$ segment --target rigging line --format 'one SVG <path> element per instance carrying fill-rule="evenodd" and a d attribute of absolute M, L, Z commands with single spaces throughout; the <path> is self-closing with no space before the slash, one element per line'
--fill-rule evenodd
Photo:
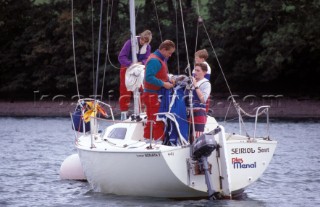
<path fill-rule="evenodd" d="M 204 22 L 202 22 L 204 28 L 207 35 L 208 39 L 213 51 L 215 56 L 220 69 L 222 75 L 225 81 L 229 92 L 234 106 L 235 107 L 239 117 L 240 121 L 244 127 L 246 134 L 248 134 L 244 123 L 242 118 L 239 104 L 237 103 L 236 102 L 231 91 L 231 89 L 229 85 L 225 75 L 224 73 L 221 65 L 215 50 L 206 28 Z"/>
<path fill-rule="evenodd" d="M 197 11 L 199 17 L 200 15 L 200 11 L 199 0 L 197 0 Z"/>
<path fill-rule="evenodd" d="M 250 137 L 247 130 L 246 131 L 246 126 L 244 122 L 243 117 L 242 118 L 240 110 L 241 109 L 237 110 L 239 115 L 239 122 L 242 124 L 247 137 Z"/>
<path fill-rule="evenodd" d="M 198 17 L 197 26 L 196 35 L 195 50 L 195 54 L 197 50 L 198 37 L 199 29 L 199 22 L 200 24 L 199 20 L 201 17 L 200 18 L 199 5 L 199 1 L 197 0 L 197 11 Z"/>
<path fill-rule="evenodd" d="M 105 76 L 107 67 L 108 57 L 108 52 L 109 36 L 108 31 L 109 27 L 108 23 L 109 11 L 109 0 L 106 2 L 108 3 L 107 7 L 106 20 L 106 52 L 104 65 L 103 74 L 102 84 L 101 93 L 101 99 L 100 99 L 102 102 L 104 89 L 105 81 Z"/>
<path fill-rule="evenodd" d="M 97 61 L 96 75 L 96 79 L 95 82 L 96 80 L 95 91 L 94 96 L 97 96 L 98 86 L 98 74 L 99 70 L 100 54 L 100 50 L 101 38 L 102 22 L 103 5 L 103 0 L 101 0 L 100 11 L 100 20 L 99 29 L 98 44 Z M 97 98 L 95 97 L 94 97 L 95 99 Z"/>
<path fill-rule="evenodd" d="M 226 114 L 224 118 L 224 123 L 226 123 L 227 116 L 229 112 L 229 110 L 231 106 L 231 102 L 229 102 L 229 106 L 228 106 Z"/>
<path fill-rule="evenodd" d="M 265 111 L 267 110 L 262 110 L 260 113 L 256 114 L 251 114 L 247 112 L 239 106 L 240 111 L 245 115 L 249 117 L 254 118 L 257 116 L 262 116 L 260 115 L 265 114 Z"/>
<path fill-rule="evenodd" d="M 163 41 L 162 34 L 160 26 L 160 22 L 158 17 L 157 8 L 155 1 L 156 0 L 153 1 L 154 5 L 155 11 L 158 24 L 159 31 L 161 40 L 162 43 Z"/>
<path fill-rule="evenodd" d="M 232 98 L 233 102 L 235 102 L 234 98 L 227 80 L 222 68 L 222 67 L 219 60 L 215 50 L 212 43 L 211 39 L 208 33 L 204 22 L 200 15 L 199 2 L 198 0 L 197 1 L 197 10 L 199 18 L 198 19 L 198 26 L 201 22 L 203 26 L 206 34 L 208 38 L 210 45 L 213 51 L 217 61 L 222 74 L 225 81 L 230 94 Z"/>
<path fill-rule="evenodd" d="M 176 45 L 177 49 L 176 52 L 177 60 L 178 74 L 180 74 L 180 68 L 179 53 L 179 44 L 178 31 L 179 33 L 178 26 L 178 19 L 177 6 L 178 8 L 177 4 L 177 0 L 175 0 L 175 9 L 176 25 Z"/>
<path fill-rule="evenodd" d="M 212 42 L 210 38 L 204 23 L 203 21 L 202 24 L 207 35 L 208 39 L 213 51 L 215 56 L 220 69 L 222 75 L 225 81 L 229 92 L 234 106 L 235 107 L 237 112 L 238 112 L 238 114 L 242 121 L 243 121 L 242 116 L 241 118 L 241 113 L 240 113 L 242 109 L 241 108 L 238 103 L 237 104 L 234 98 L 234 95 L 232 94 L 231 89 L 229 85 L 225 75 L 224 73 L 221 65 L 215 50 L 213 46 Z M 244 123 L 243 124 L 244 126 Z"/>
<path fill-rule="evenodd" d="M 112 21 L 113 5 L 113 0 L 111 0 L 112 4 L 111 5 L 110 20 L 110 23 L 109 28 L 107 27 L 107 34 L 109 37 L 107 40 L 107 57 L 109 62 L 111 66 L 117 69 L 120 69 L 120 67 L 114 66 L 116 65 L 112 63 L 110 56 L 109 50 L 110 34 Z M 107 20 L 108 22 L 108 19 Z"/>
<path fill-rule="evenodd" d="M 191 80 L 192 80 L 191 77 L 192 77 L 190 65 L 189 58 L 188 50 L 187 45 L 186 35 L 184 23 L 183 13 L 181 0 L 179 0 L 181 16 L 182 25 L 183 29 L 184 38 L 186 51 L 187 61 L 187 66 L 188 72 L 190 79 Z M 192 134 L 194 140 L 196 137 L 195 130 L 194 117 L 192 97 L 191 92 L 192 94 L 192 90 L 190 90 L 189 98 L 190 104 L 191 102 L 190 108 L 190 112 L 192 124 Z"/>
<path fill-rule="evenodd" d="M 199 18 L 197 24 L 196 37 L 195 46 L 195 50 L 194 50 L 196 54 L 197 48 L 198 39 L 199 27 Z M 200 16 L 199 15 L 199 17 L 200 17 Z"/>
<path fill-rule="evenodd" d="M 248 137 L 248 133 L 245 126 L 241 113 L 241 109 L 239 105 L 235 100 L 231 91 L 231 89 L 229 85 L 225 75 L 224 73 L 221 65 L 215 50 L 213 46 L 212 42 L 205 25 L 204 21 L 202 19 L 202 24 L 204 28 L 205 32 L 207 36 L 211 47 L 216 58 L 219 68 L 224 79 L 229 92 L 232 100 L 232 102 L 238 114 L 239 118 L 239 120 L 243 126 L 245 131 Z"/>
<path fill-rule="evenodd" d="M 72 33 L 72 39 L 73 51 L 74 67 L 75 78 L 77 91 L 78 99 L 80 99 L 80 95 L 79 90 L 77 74 L 76 63 L 75 45 L 75 40 L 74 35 L 75 37 L 74 30 L 74 13 L 73 0 L 71 2 L 71 17 Z"/>
<path fill-rule="evenodd" d="M 91 0 L 91 24 L 92 40 L 92 89 L 94 94 L 94 87 L 95 89 L 94 85 L 95 69 L 94 70 L 95 66 L 94 61 L 95 61 L 95 57 L 94 52 L 95 48 L 94 39 L 94 17 L 93 19 L 94 13 L 93 0 Z"/>
<path fill-rule="evenodd" d="M 234 100 L 233 95 L 232 93 L 229 85 L 225 75 L 224 73 L 221 65 L 215 50 L 213 46 L 212 42 L 205 26 L 204 22 L 202 22 L 202 24 L 203 26 L 209 41 L 211 47 L 213 51 L 217 61 L 219 67 L 225 81 L 229 92 L 234 103 L 235 103 L 235 98 Z"/>
<path fill-rule="evenodd" d="M 181 0 L 179 0 L 180 4 L 180 8 L 181 16 L 183 31 L 185 44 L 186 51 L 187 61 L 187 65 L 190 78 L 191 77 L 191 73 L 190 64 L 188 50 L 186 36 L 184 21 L 183 13 L 182 9 L 182 5 Z"/>

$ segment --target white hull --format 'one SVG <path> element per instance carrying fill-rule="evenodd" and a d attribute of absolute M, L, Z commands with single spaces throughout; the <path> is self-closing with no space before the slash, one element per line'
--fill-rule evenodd
<path fill-rule="evenodd" d="M 196 173 L 196 161 L 191 159 L 191 145 L 181 146 L 168 146 L 152 143 L 152 149 L 149 149 L 150 144 L 140 140 L 143 134 L 142 124 L 138 122 L 130 123 L 118 123 L 106 128 L 105 133 L 95 135 L 92 142 L 90 133 L 79 137 L 77 141 L 77 148 L 84 172 L 90 184 L 95 191 L 120 195 L 144 196 L 178 198 L 196 198 L 208 196 L 208 188 L 206 183 L 204 174 Z M 215 150 L 208 159 L 208 163 L 212 165 L 210 175 L 212 183 L 212 189 L 226 197 L 231 197 L 232 193 L 241 191 L 259 178 L 265 170 L 271 160 L 276 147 L 277 142 L 268 140 L 258 139 L 249 139 L 243 136 L 226 134 L 222 126 L 222 131 L 214 137 L 220 148 Z M 123 139 L 117 139 L 108 137 L 113 128 L 124 128 L 128 131 Z M 213 118 L 209 118 L 206 130 L 208 132 L 216 128 L 217 124 Z M 93 142 L 94 148 L 90 147 Z"/>
<path fill-rule="evenodd" d="M 171 104 L 167 113 L 161 113 L 173 122 L 178 132 L 177 138 L 179 146 L 170 146 L 154 143 L 150 144 L 143 141 L 143 130 L 146 120 L 144 115 L 140 114 L 142 121 L 127 121 L 127 123 L 116 123 L 105 128 L 99 127 L 98 120 L 91 118 L 91 133 L 84 133 L 80 137 L 76 136 L 76 145 L 86 178 L 96 191 L 121 195 L 146 196 L 176 198 L 191 198 L 208 197 L 208 190 L 211 196 L 215 191 L 225 197 L 231 197 L 233 193 L 241 191 L 259 178 L 265 170 L 272 158 L 277 142 L 253 137 L 249 139 L 245 136 L 226 134 L 223 127 L 218 125 L 214 118 L 208 117 L 205 129 L 206 135 L 201 137 L 192 145 L 180 134 L 180 130 L 188 127 L 180 127 L 171 109 L 178 95 L 174 93 L 172 97 Z M 80 99 L 73 118 L 77 118 L 72 127 L 78 131 L 85 131 L 89 128 L 81 124 L 80 117 L 99 111 L 97 103 L 109 109 L 112 119 L 114 120 L 111 106 L 96 100 Z M 132 38 L 132 62 L 137 62 L 135 53 L 136 49 L 135 39 L 135 16 L 134 1 L 130 0 L 130 23 Z M 196 150 L 200 160 L 208 155 L 208 161 L 210 168 L 210 173 L 203 173 L 209 171 L 199 170 L 199 161 L 193 160 L 192 148 Z M 139 114 L 139 94 L 138 85 L 134 91 L 134 114 Z M 212 132 L 219 126 L 222 131 L 217 134 Z M 98 133 L 98 129 L 102 129 L 102 133 Z M 189 67 L 189 76 L 192 73 Z M 104 111 L 99 112 L 106 116 Z M 215 149 L 210 155 L 209 151 Z M 201 161 L 206 164 L 206 161 Z"/>

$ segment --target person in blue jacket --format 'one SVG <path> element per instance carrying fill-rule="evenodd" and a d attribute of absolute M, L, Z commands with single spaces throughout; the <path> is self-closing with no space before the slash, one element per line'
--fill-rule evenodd
<path fill-rule="evenodd" d="M 156 120 L 156 113 L 158 113 L 160 108 L 160 101 L 165 102 L 166 97 L 167 90 L 173 88 L 174 84 L 174 80 L 169 78 L 168 73 L 167 61 L 170 56 L 174 53 L 175 49 L 175 44 L 170 40 L 166 40 L 160 44 L 159 49 L 152 53 L 147 61 L 146 66 L 145 76 L 144 83 L 144 102 L 146 106 L 147 123 L 144 129 L 144 138 L 148 140 L 151 136 L 155 140 L 160 141 L 164 141 L 164 122 Z M 151 122 L 153 123 L 152 134 L 150 132 Z"/>

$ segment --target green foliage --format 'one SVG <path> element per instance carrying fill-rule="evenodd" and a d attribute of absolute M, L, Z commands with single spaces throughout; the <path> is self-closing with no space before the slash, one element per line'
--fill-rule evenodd
<path fill-rule="evenodd" d="M 214 93 L 226 91 L 225 82 L 214 54 L 216 53 L 222 66 L 223 71 L 233 91 L 248 92 L 263 92 L 267 90 L 278 92 L 319 94 L 320 88 L 317 78 L 320 74 L 320 3 L 316 0 L 261 1 L 229 0 L 216 0 L 182 1 L 182 8 L 186 32 L 187 49 L 185 43 L 179 1 L 173 0 L 138 0 L 136 8 L 136 20 L 137 34 L 148 28 L 153 32 L 152 48 L 153 52 L 163 39 L 172 39 L 177 45 L 177 53 L 170 58 L 169 69 L 171 73 L 184 73 L 188 58 L 192 66 L 194 51 L 205 47 L 209 53 L 208 61 L 213 68 L 212 82 Z M 86 96 L 93 93 L 97 66 L 97 50 L 100 15 L 100 1 L 74 1 L 75 57 L 75 69 L 73 54 L 70 1 L 49 0 L 45 1 L 19 0 L 1 0 L 0 5 L 0 93 L 12 97 L 18 97 L 36 90 L 53 94 L 77 94 L 75 72 L 76 72 L 80 93 Z M 102 78 L 105 72 L 104 91 L 113 90 L 117 91 L 119 84 L 119 64 L 117 58 L 123 44 L 130 36 L 128 10 L 128 1 L 104 1 L 101 48 L 99 67 L 99 87 L 98 91 L 102 91 Z M 214 52 L 202 24 L 197 25 L 198 14 L 204 18 L 205 27 L 213 44 Z M 112 28 L 107 31 L 107 19 Z M 197 39 L 197 26 L 199 26 L 199 31 Z"/>
<path fill-rule="evenodd" d="M 223 52 L 220 57 L 230 82 L 234 89 L 238 91 L 244 91 L 265 90 L 264 86 L 267 84 L 270 90 L 282 92 L 301 92 L 301 88 L 308 88 L 308 93 L 315 94 L 319 91 L 320 87 L 315 84 L 315 75 L 319 75 L 319 60 L 315 61 L 315 57 L 319 55 L 319 35 L 320 29 L 317 23 L 320 19 L 319 12 L 319 1 L 307 1 L 303 0 L 299 1 L 290 0 L 285 2 L 277 1 L 273 1 L 215 0 L 210 3 L 210 13 L 216 14 L 209 18 L 212 30 L 210 32 L 215 35 L 215 43 L 216 49 Z M 303 68 L 308 67 L 310 73 L 304 74 Z M 304 81 L 296 82 L 302 77 L 304 77 Z M 218 79 L 217 82 L 220 83 L 223 81 Z"/>

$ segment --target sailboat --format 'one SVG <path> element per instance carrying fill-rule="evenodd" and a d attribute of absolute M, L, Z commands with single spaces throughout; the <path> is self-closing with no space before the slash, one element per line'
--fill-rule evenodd
<path fill-rule="evenodd" d="M 72 121 L 75 132 L 76 140 L 75 144 L 85 176 L 93 189 L 98 192 L 118 195 L 159 197 L 184 199 L 188 198 L 207 198 L 211 199 L 226 198 L 232 198 L 240 195 L 246 188 L 259 179 L 267 168 L 276 149 L 277 141 L 272 140 L 268 135 L 264 137 L 256 137 L 256 126 L 253 136 L 230 133 L 226 132 L 224 126 L 218 123 L 214 117 L 208 115 L 204 133 L 198 139 L 193 142 L 188 138 L 179 133 L 179 123 L 174 112 L 169 111 L 158 115 L 166 117 L 177 130 L 175 144 L 161 143 L 151 139 L 146 141 L 143 137 L 143 130 L 146 123 L 146 114 L 138 111 L 139 93 L 134 88 L 134 115 L 127 120 L 116 120 L 111 106 L 97 99 L 79 99 L 76 109 L 72 114 Z M 134 0 L 130 0 L 131 37 L 135 38 Z M 258 116 L 262 113 L 268 115 L 269 106 L 258 107 L 255 119 L 255 127 L 258 123 Z M 243 121 L 239 113 L 239 120 Z"/>

